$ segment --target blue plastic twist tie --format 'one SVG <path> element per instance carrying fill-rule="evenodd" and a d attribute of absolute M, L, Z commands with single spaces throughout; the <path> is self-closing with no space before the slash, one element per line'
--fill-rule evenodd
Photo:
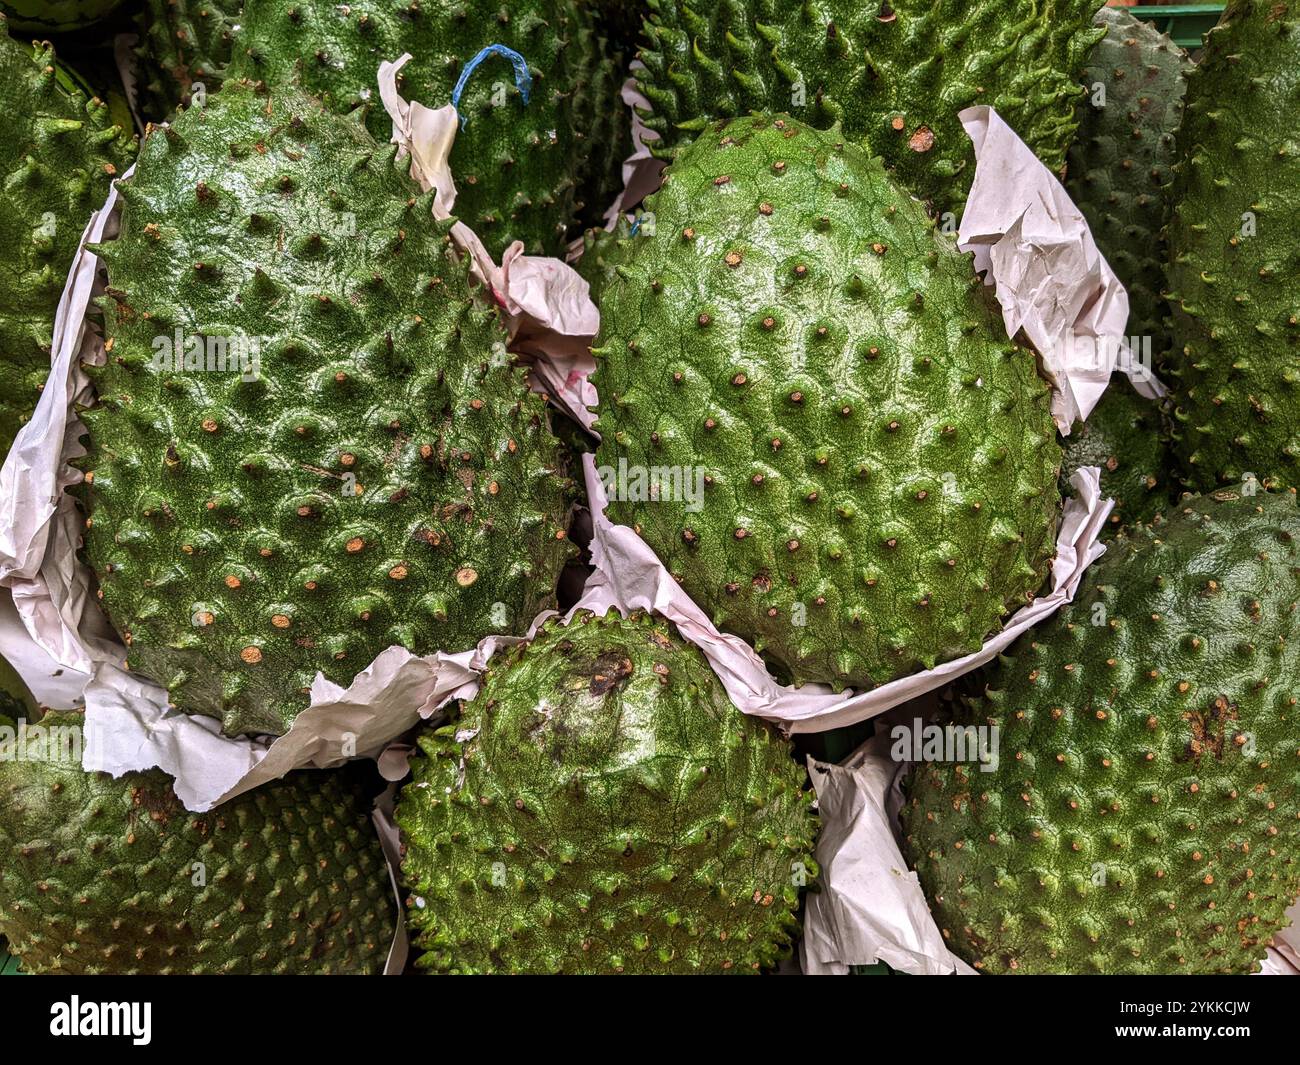
<path fill-rule="evenodd" d="M 493 44 L 483 48 L 466 66 L 459 77 L 452 94 L 452 103 L 459 115 L 459 103 L 462 92 L 470 76 L 485 58 L 493 54 L 508 58 L 514 70 L 514 80 L 526 106 L 529 102 L 532 81 L 526 60 L 517 52 L 501 44 Z M 468 117 L 462 114 L 460 118 L 460 127 L 464 129 Z"/>

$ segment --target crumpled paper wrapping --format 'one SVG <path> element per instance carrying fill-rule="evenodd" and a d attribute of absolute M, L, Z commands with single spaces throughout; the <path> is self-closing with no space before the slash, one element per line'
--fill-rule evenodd
<path fill-rule="evenodd" d="M 599 327 L 599 315 L 590 298 L 588 283 L 569 265 L 557 259 L 524 255 L 522 243 L 517 241 L 506 250 L 498 267 L 476 234 L 464 223 L 457 221 L 450 235 L 469 259 L 472 276 L 489 292 L 502 311 L 512 339 L 512 350 L 537 357 L 532 373 L 545 392 L 575 414 L 596 403 L 594 388 L 587 382 L 595 363 L 588 349 Z M 396 75 L 412 57 L 406 53 L 394 62 L 381 64 L 378 77 L 380 96 L 394 124 L 393 141 L 400 146 L 399 157 L 410 156 L 410 176 L 423 190 L 436 189 L 433 214 L 442 221 L 452 217 L 457 194 L 449 159 L 458 128 L 458 113 L 450 104 L 434 111 L 417 102 L 405 102 L 396 89 Z"/>
<path fill-rule="evenodd" d="M 1158 400 L 1167 391 L 1145 364 L 1134 358 L 1127 341 L 1128 295 L 1094 241 L 1083 215 L 1070 199 L 1063 186 L 990 106 L 966 108 L 959 116 L 975 147 L 977 166 L 970 196 L 959 226 L 959 247 L 974 252 L 976 267 L 996 289 L 1009 337 L 1022 330 L 1042 356 L 1043 370 L 1055 387 L 1051 411 L 1062 434 L 1069 435 L 1073 421 L 1084 419 L 1100 399 L 1115 369 L 1126 372 L 1141 395 Z"/>
<path fill-rule="evenodd" d="M 623 188 L 615 201 L 605 213 L 606 229 L 612 231 L 616 226 L 620 216 L 635 207 L 647 196 L 657 190 L 666 163 L 652 154 L 651 144 L 660 138 L 660 134 L 647 126 L 641 115 L 651 113 L 652 107 L 649 100 L 641 93 L 635 75 L 630 75 L 621 88 L 621 100 L 631 111 L 632 141 L 634 150 L 622 163 Z M 632 71 L 645 66 L 636 59 L 629 67 Z"/>
<path fill-rule="evenodd" d="M 953 974 L 973 975 L 976 971 L 948 950 L 915 873 L 907 868 L 894 827 L 902 799 L 899 784 L 904 766 L 889 759 L 889 734 L 882 730 L 840 766 L 809 759 L 809 770 L 818 798 L 821 826 L 815 855 L 820 869 L 819 890 L 808 894 L 800 959 L 803 972 L 810 975 L 842 975 L 853 965 L 869 965 L 881 960 L 900 972 L 928 975 Z"/>

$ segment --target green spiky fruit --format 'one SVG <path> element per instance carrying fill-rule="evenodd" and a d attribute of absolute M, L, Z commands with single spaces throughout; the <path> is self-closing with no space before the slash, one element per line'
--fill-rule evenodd
<path fill-rule="evenodd" d="M 140 89 L 145 110 L 152 118 L 165 119 L 179 105 L 189 105 L 194 85 L 202 84 L 206 93 L 218 91 L 232 57 L 233 41 L 243 7 L 243 0 L 148 0 L 136 18 L 140 39 L 136 54 L 140 62 Z"/>
<path fill-rule="evenodd" d="M 248 0 L 244 10 L 241 52 L 235 71 L 277 86 L 296 79 L 339 112 L 365 108 L 369 127 L 379 141 L 388 141 L 393 126 L 378 97 L 378 66 L 408 52 L 414 57 L 399 74 L 398 87 L 405 98 L 435 109 L 450 104 L 459 76 L 480 51 L 493 43 L 507 46 L 527 60 L 533 87 L 526 103 L 508 58 L 490 55 L 470 77 L 458 105 L 463 120 L 450 159 L 458 194 L 454 212 L 475 230 L 496 257 L 516 238 L 532 253 L 558 253 L 563 249 L 565 230 L 577 213 L 577 184 L 594 149 L 590 136 L 598 115 L 613 104 L 593 96 L 593 81 L 605 59 L 588 10 L 570 0 L 534 0 L 505 7 L 496 0 L 479 0 L 453 5 L 413 5 L 407 0 L 364 0 L 346 5 L 314 0 L 285 5 L 278 0 Z"/>
<path fill-rule="evenodd" d="M 712 128 L 680 153 L 648 207 L 656 219 L 653 236 L 642 226 L 603 294 L 594 383 L 600 395 L 598 460 L 611 486 L 611 518 L 635 527 L 686 591 L 721 627 L 748 640 L 791 680 L 873 685 L 973 650 L 1041 586 L 1053 550 L 1060 451 L 1034 354 L 1010 341 L 967 257 L 862 149 L 792 120 L 753 117 Z"/>
<path fill-rule="evenodd" d="M 93 25 L 113 13 L 121 4 L 123 0 L 1 0 L 0 13 L 4 15 L 12 29 L 25 32 L 61 33 Z"/>
<path fill-rule="evenodd" d="M 1175 383 L 1174 446 L 1189 484 L 1204 489 L 1254 478 L 1267 486 L 1300 488 L 1300 263 L 1296 256 L 1295 220 L 1300 210 L 1300 2 L 1233 2 L 1207 39 L 1204 55 L 1188 79 L 1186 118 L 1179 135 L 1168 275 L 1174 339 L 1169 368 Z"/>
<path fill-rule="evenodd" d="M 647 123 L 662 134 L 667 150 L 700 131 L 714 118 L 742 116 L 752 111 L 787 112 L 823 130 L 838 122 L 848 138 L 866 142 L 914 193 L 933 202 L 940 210 L 959 210 L 973 179 L 975 153 L 958 117 L 960 110 L 976 104 L 992 105 L 1048 167 L 1059 171 L 1076 127 L 1075 106 L 1083 91 L 1074 77 L 1103 31 L 1090 25 L 1100 0 L 895 0 L 883 6 L 851 0 L 829 0 L 813 5 L 800 0 L 727 1 L 706 7 L 686 0 L 651 0 L 639 81 L 655 112 Z"/>
<path fill-rule="evenodd" d="M 1160 405 L 1138 394 L 1125 375 L 1116 372 L 1101 400 L 1083 424 L 1077 423 L 1066 441 L 1061 476 L 1062 492 L 1070 493 L 1069 477 L 1082 466 L 1099 466 L 1101 495 L 1116 501 L 1105 534 L 1132 523 L 1147 523 L 1169 507 L 1171 485 L 1167 437 Z"/>
<path fill-rule="evenodd" d="M 113 176 L 129 165 L 133 147 L 120 128 L 110 125 L 104 103 L 86 98 L 66 71 L 57 65 L 50 45 L 23 45 L 0 34 L 0 138 L 8 168 L 0 187 L 0 247 L 6 249 L 0 267 L 0 460 L 35 407 L 49 369 L 55 312 L 84 227 L 107 196 Z"/>
<path fill-rule="evenodd" d="M 704 657 L 663 621 L 637 613 L 628 619 L 580 612 L 568 627 L 550 620 L 530 646 L 513 648 L 492 661 L 479 694 L 452 723 L 425 737 L 396 814 L 405 842 L 404 874 L 414 894 L 408 914 L 424 952 L 419 965 L 436 971 L 528 973 L 749 973 L 779 961 L 797 924 L 798 887 L 815 875 L 810 794 L 802 790 L 804 772 L 772 728 L 734 707 Z"/>
<path fill-rule="evenodd" d="M 451 257 L 446 225 L 431 219 L 432 194 L 420 195 L 394 160 L 395 146 L 380 147 L 357 121 L 328 113 L 316 100 L 285 88 L 266 95 L 246 83 L 228 81 L 222 91 L 146 137 L 135 174 L 122 184 L 122 235 L 97 249 L 108 266 L 108 364 L 94 373 L 100 406 L 84 414 L 89 433 L 86 556 L 98 576 L 103 604 L 128 645 L 131 665 L 166 686 L 179 709 L 220 718 L 227 733 L 282 733 L 303 708 L 316 671 L 344 686 L 390 644 L 421 652 L 464 649 L 493 632 L 522 633 L 551 599 L 565 557 L 569 487 L 541 398 L 505 354 L 506 335 L 494 311 L 473 303 L 466 266 Z M 186 353 L 179 370 L 167 353 L 182 350 Z"/>
<path fill-rule="evenodd" d="M 1167 345 L 1167 306 L 1163 298 L 1165 254 L 1162 234 L 1171 210 L 1170 186 L 1175 134 L 1181 121 L 1187 74 L 1193 64 L 1185 51 L 1148 23 L 1119 8 L 1104 8 L 1097 16 L 1097 23 L 1106 27 L 1106 34 L 1090 55 L 1081 80 L 1087 94 L 1079 106 L 1079 133 L 1068 157 L 1068 192 L 1085 217 L 1099 248 L 1128 292 L 1130 304 L 1128 335 L 1151 338 L 1152 347 L 1162 353 Z"/>
<path fill-rule="evenodd" d="M 1185 496 L 1181 510 L 1166 523 L 1118 538 L 1086 579 L 1075 602 L 1014 645 L 960 725 L 998 727 L 998 767 L 988 774 L 973 764 L 917 763 L 903 812 L 906 849 L 950 948 L 987 973 L 1163 973 L 1252 972 L 1300 890 L 1300 780 L 1297 776 L 1296 676 L 1300 671 L 1300 552 L 1300 515 L 1290 495 L 1241 498 L 1225 490 L 1218 498 Z"/>
<path fill-rule="evenodd" d="M 80 714 L 49 714 L 41 723 L 43 757 L 0 761 L 0 930 L 29 972 L 73 974 L 378 974 L 383 968 L 394 933 L 394 904 L 385 859 L 369 815 L 370 802 L 351 770 L 290 774 L 205 814 L 188 813 L 174 794 L 170 778 L 160 772 L 130 773 L 119 779 L 82 770 L 73 740 Z M 37 741 L 29 728 L 28 747 Z"/>

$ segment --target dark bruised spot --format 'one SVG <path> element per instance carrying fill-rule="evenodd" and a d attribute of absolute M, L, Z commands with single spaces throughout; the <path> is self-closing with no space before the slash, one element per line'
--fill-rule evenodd
<path fill-rule="evenodd" d="M 634 672 L 633 663 L 628 656 L 618 651 L 609 651 L 598 657 L 592 667 L 589 691 L 592 696 L 604 696 L 624 685 Z"/>

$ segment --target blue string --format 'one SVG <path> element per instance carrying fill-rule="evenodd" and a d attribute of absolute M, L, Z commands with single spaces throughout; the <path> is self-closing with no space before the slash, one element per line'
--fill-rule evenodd
<path fill-rule="evenodd" d="M 459 113 L 460 96 L 470 76 L 483 60 L 493 54 L 509 59 L 514 69 L 514 77 L 515 83 L 521 94 L 525 107 L 529 102 L 532 81 L 526 60 L 517 52 L 501 44 L 492 44 L 484 48 L 468 63 L 458 79 L 452 94 L 452 103 Z M 468 118 L 462 114 L 460 124 L 463 130 Z"/>

